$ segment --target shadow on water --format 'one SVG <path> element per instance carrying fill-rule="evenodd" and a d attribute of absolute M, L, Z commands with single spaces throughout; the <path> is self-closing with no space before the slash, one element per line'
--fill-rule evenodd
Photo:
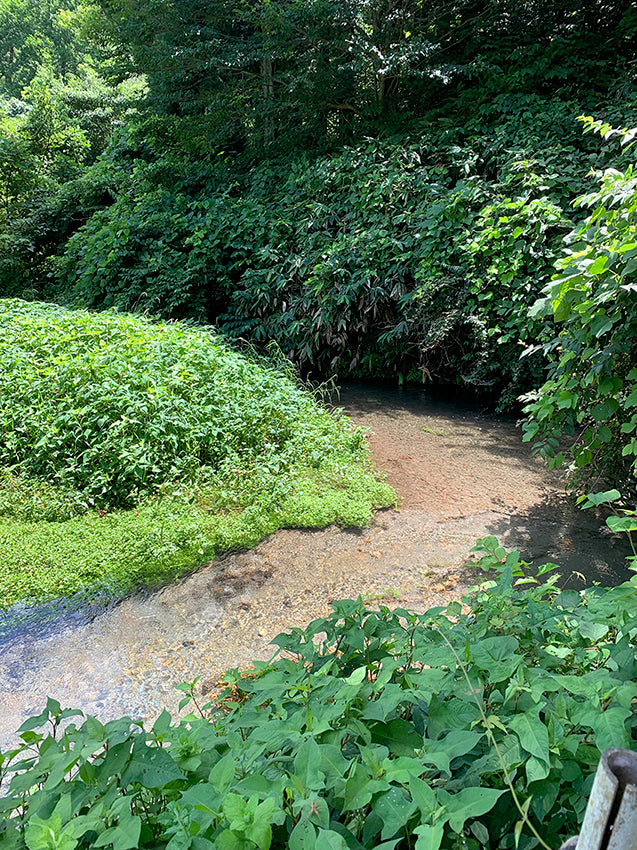
<path fill-rule="evenodd" d="M 103 594 L 99 595 L 79 593 L 71 597 L 60 598 L 37 604 L 18 603 L 5 610 L 0 610 L 0 652 L 16 644 L 26 645 L 46 637 L 52 637 L 70 628 L 77 628 L 88 624 L 119 605 L 123 598 Z M 146 594 L 139 592 L 140 597 Z"/>
<path fill-rule="evenodd" d="M 494 523 L 496 535 L 504 547 L 519 549 L 523 560 L 536 567 L 549 563 L 557 564 L 561 576 L 560 585 L 575 589 L 582 589 L 591 585 L 614 586 L 630 579 L 634 574 L 627 566 L 627 558 L 633 553 L 626 535 L 612 533 L 605 523 L 605 516 L 581 510 L 571 501 L 553 496 L 523 512 L 511 514 Z"/>
<path fill-rule="evenodd" d="M 424 408 L 433 416 L 438 413 L 453 417 L 476 419 L 494 419 L 493 407 L 477 403 L 473 395 L 458 389 L 431 389 L 409 385 L 403 388 L 375 385 L 351 383 L 345 384 L 328 394 L 327 400 L 334 408 L 347 407 L 347 414 L 354 417 L 357 412 L 368 414 L 382 413 L 385 418 L 397 418 L 406 414 L 417 416 L 422 414 Z M 502 416 L 498 420 L 515 423 L 514 417 Z"/>

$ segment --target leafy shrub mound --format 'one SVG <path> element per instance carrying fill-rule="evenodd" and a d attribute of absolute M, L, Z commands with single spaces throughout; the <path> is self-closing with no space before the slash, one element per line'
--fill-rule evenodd
<path fill-rule="evenodd" d="M 276 639 L 281 655 L 249 672 L 227 674 L 228 688 L 207 720 L 208 707 L 173 724 L 165 711 L 148 731 L 128 717 L 103 724 L 91 717 L 62 729 L 61 723 L 82 712 L 61 711 L 55 700 L 21 727 L 21 746 L 4 754 L 1 771 L 9 783 L 0 802 L 0 844 L 34 850 L 111 847 L 115 850 L 149 847 L 176 850 L 248 850 L 252 848 L 420 850 L 537 847 L 542 837 L 553 848 L 579 828 L 600 752 L 608 746 L 636 747 L 637 721 L 634 680 L 637 673 L 636 619 L 637 589 L 631 584 L 608 590 L 558 591 L 550 582 L 521 591 L 512 585 L 516 556 L 509 557 L 497 584 L 470 599 L 470 610 L 457 603 L 419 615 L 403 610 L 367 610 L 360 600 L 337 602 L 332 615 Z M 195 683 L 186 687 L 185 705 L 195 694 Z"/>
<path fill-rule="evenodd" d="M 298 459 L 313 437 L 329 452 L 331 440 L 343 440 L 344 433 L 313 399 L 279 371 L 253 362 L 228 348 L 213 332 L 177 324 L 151 323 L 129 315 L 87 313 L 50 305 L 8 300 L 0 302 L 0 460 L 21 475 L 34 476 L 54 484 L 78 488 L 92 504 L 102 507 L 126 507 L 137 502 L 140 496 L 176 482 L 191 482 L 232 466 L 240 476 L 253 464 L 288 463 Z"/>
<path fill-rule="evenodd" d="M 364 437 L 342 416 L 332 415 L 283 371 L 254 362 L 228 348 L 214 333 L 177 324 L 151 323 L 129 315 L 91 314 L 50 305 L 0 300 L 0 583 L 3 604 L 47 599 L 94 587 L 115 595 L 143 585 L 150 587 L 200 565 L 222 550 L 249 547 L 283 526 L 365 525 L 375 509 L 393 503 L 393 491 L 372 473 Z"/>

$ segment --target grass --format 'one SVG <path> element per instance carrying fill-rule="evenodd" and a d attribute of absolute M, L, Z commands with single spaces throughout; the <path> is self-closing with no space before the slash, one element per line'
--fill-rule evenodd
<path fill-rule="evenodd" d="M 0 301 L 0 588 L 5 607 L 19 601 L 35 602 L 84 591 L 117 595 L 139 587 L 152 587 L 192 570 L 224 550 L 247 548 L 281 527 L 322 527 L 329 524 L 365 525 L 376 508 L 393 503 L 394 493 L 372 471 L 364 435 L 340 415 L 330 413 L 289 374 L 235 352 L 210 330 L 149 321 L 128 315 L 90 313 L 12 300 Z"/>

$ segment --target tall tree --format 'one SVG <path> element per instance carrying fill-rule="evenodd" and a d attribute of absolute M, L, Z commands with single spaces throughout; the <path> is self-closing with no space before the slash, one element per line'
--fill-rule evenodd
<path fill-rule="evenodd" d="M 135 0 L 100 0 L 113 38 L 121 44 L 122 71 L 147 74 L 152 108 L 164 114 L 202 116 L 221 141 L 269 147 L 275 139 L 297 146 L 331 138 L 346 139 L 357 133 L 375 132 L 389 123 L 410 119 L 456 93 L 459 86 L 480 89 L 485 96 L 532 86 L 554 91 L 556 86 L 607 86 L 622 61 L 628 61 L 637 26 L 637 14 L 631 0 L 489 0 L 485 3 L 474 0 L 285 0 Z"/>

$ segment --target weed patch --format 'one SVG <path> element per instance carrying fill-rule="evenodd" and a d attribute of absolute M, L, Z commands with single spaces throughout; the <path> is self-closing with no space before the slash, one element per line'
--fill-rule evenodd
<path fill-rule="evenodd" d="M 282 526 L 362 525 L 369 520 L 374 509 L 392 502 L 393 492 L 372 473 L 364 437 L 342 416 L 329 414 L 291 375 L 234 352 L 212 331 L 115 314 L 96 314 L 7 299 L 0 303 L 0 580 L 4 604 L 62 596 L 89 586 L 118 593 L 142 585 L 154 585 L 198 566 L 222 550 L 249 547 Z"/>

